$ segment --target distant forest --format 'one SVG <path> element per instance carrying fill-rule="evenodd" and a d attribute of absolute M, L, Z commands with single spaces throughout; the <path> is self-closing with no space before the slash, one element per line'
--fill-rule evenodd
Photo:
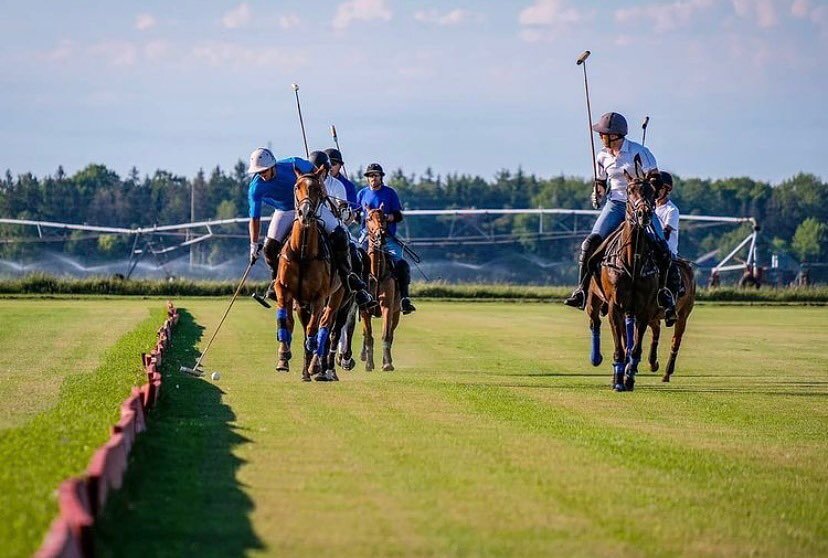
<path fill-rule="evenodd" d="M 195 193 L 195 220 L 241 217 L 247 214 L 247 187 L 249 180 L 241 160 L 232 170 L 214 169 L 189 178 L 160 170 L 149 176 L 141 176 L 135 168 L 124 178 L 102 165 L 93 164 L 68 177 L 60 167 L 53 176 L 37 177 L 29 173 L 13 176 L 8 170 L 0 182 L 0 213 L 1 217 L 127 227 L 185 223 L 189 221 L 191 187 Z M 683 214 L 700 214 L 756 217 L 762 228 L 762 253 L 785 253 L 799 261 L 828 262 L 828 185 L 815 175 L 802 173 L 775 185 L 745 177 L 714 180 L 676 177 L 673 198 Z M 386 176 L 386 182 L 397 189 L 406 209 L 495 208 L 570 208 L 589 209 L 590 182 L 580 178 L 561 176 L 546 178 L 504 170 L 491 179 L 463 174 L 434 175 L 430 170 L 418 177 L 397 170 Z M 129 237 L 75 232 L 53 239 L 47 248 L 95 259 L 123 257 L 129 252 Z M 695 228 L 682 231 L 681 252 L 694 257 L 717 248 L 724 250 L 735 245 L 749 233 L 749 224 L 740 229 L 731 227 Z M 0 226 L 0 257 L 23 260 L 44 247 L 36 243 L 14 241 L 36 235 L 32 227 Z M 432 249 L 441 258 L 486 261 L 515 248 L 509 245 L 457 245 Z M 525 237 L 520 248 L 549 260 L 570 260 L 580 241 L 552 242 Z M 199 256 L 205 263 L 222 261 L 245 251 L 244 239 L 221 239 L 199 248 Z M 538 218 L 507 216 L 490 224 L 495 234 L 513 234 L 537 231 Z M 412 237 L 437 237 L 448 233 L 449 220 L 411 219 L 408 225 Z"/>

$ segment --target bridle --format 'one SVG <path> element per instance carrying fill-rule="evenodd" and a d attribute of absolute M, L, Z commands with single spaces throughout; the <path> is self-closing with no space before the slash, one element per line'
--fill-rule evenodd
<path fill-rule="evenodd" d="M 321 184 L 317 178 L 311 174 L 306 174 L 299 177 L 294 188 L 294 198 L 296 210 L 296 219 L 300 221 L 303 225 L 307 225 L 313 221 L 319 219 L 318 213 L 321 206 L 322 196 Z M 299 188 L 300 182 L 304 180 L 311 181 L 307 186 L 306 195 L 300 199 Z M 315 186 L 319 189 L 319 193 L 314 201 L 311 195 L 311 189 Z"/>

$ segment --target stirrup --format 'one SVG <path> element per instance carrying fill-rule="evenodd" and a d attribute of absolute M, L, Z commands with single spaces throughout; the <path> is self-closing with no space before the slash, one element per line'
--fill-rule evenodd
<path fill-rule="evenodd" d="M 401 298 L 401 309 L 403 314 L 406 315 L 410 314 L 416 311 L 416 309 L 408 297 Z"/>
<path fill-rule="evenodd" d="M 581 310 L 585 309 L 586 300 L 586 296 L 583 289 L 578 288 L 566 299 L 563 302 L 565 305 L 577 308 Z"/>
<path fill-rule="evenodd" d="M 658 291 L 657 298 L 657 302 L 660 308 L 664 309 L 673 308 L 675 311 L 675 299 L 671 291 L 665 287 L 663 287 Z"/>
<path fill-rule="evenodd" d="M 369 311 L 378 306 L 378 302 L 365 289 L 354 291 L 355 300 L 357 304 L 361 309 Z"/>

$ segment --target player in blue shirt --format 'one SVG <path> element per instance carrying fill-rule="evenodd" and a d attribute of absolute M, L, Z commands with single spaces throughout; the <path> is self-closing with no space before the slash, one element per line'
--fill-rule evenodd
<path fill-rule="evenodd" d="M 295 216 L 294 186 L 296 181 L 295 168 L 304 173 L 312 172 L 315 168 L 309 161 L 296 157 L 277 160 L 269 149 L 259 148 L 251 152 L 248 173 L 253 175 L 248 191 L 249 215 L 250 263 L 254 265 L 264 247 L 265 260 L 275 280 L 278 267 L 278 258 L 284 240 L 289 233 Z M 264 244 L 259 241 L 259 231 L 263 204 L 274 208 Z M 272 290 L 268 290 L 268 297 L 273 298 Z"/>
<path fill-rule="evenodd" d="M 395 272 L 400 288 L 402 314 L 410 314 L 416 310 L 409 297 L 409 288 L 411 279 L 409 263 L 403 258 L 403 249 L 396 237 L 397 224 L 403 220 L 402 207 L 397 192 L 392 188 L 383 184 L 384 171 L 379 163 L 371 163 L 367 168 L 364 175 L 368 180 L 368 186 L 359 191 L 357 195 L 357 201 L 359 209 L 378 209 L 381 205 L 388 221 L 388 236 L 386 248 L 394 261 Z M 360 238 L 364 242 L 366 237 L 364 215 L 363 219 Z"/>

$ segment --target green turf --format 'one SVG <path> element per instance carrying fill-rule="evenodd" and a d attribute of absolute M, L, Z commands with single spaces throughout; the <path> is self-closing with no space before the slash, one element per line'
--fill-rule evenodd
<path fill-rule="evenodd" d="M 57 514 L 56 487 L 65 479 L 84 471 L 95 449 L 107 440 L 110 428 L 119 418 L 119 403 L 129 395 L 131 387 L 145 382 L 139 355 L 154 345 L 156 329 L 163 323 L 165 315 L 163 301 L 132 300 L 113 305 L 111 301 L 2 301 L 3 327 L 0 336 L 0 351 L 4 360 L 17 353 L 20 358 L 2 361 L 14 368 L 10 381 L 1 383 L 3 424 L 8 426 L 0 432 L 0 508 L 3 520 L 0 524 L 1 556 L 30 556 L 40 544 L 49 525 Z M 90 353 L 85 355 L 74 344 L 79 344 Z M 90 372 L 88 368 L 99 361 L 99 365 Z M 54 344 L 50 344 L 47 335 L 53 335 Z"/>
<path fill-rule="evenodd" d="M 339 384 L 302 384 L 296 367 L 288 376 L 274 373 L 273 315 L 246 301 L 233 310 L 204 362 L 224 375 L 218 383 L 171 374 L 162 406 L 136 447 L 126 488 L 113 499 L 98 532 L 98 547 L 103 555 L 473 556 L 606 555 L 819 556 L 828 553 L 828 312 L 823 308 L 699 307 L 693 315 L 673 383 L 663 385 L 657 376 L 642 370 L 636 393 L 615 394 L 609 389 L 609 334 L 605 332 L 605 364 L 597 370 L 588 365 L 588 334 L 583 315 L 566 308 L 544 304 L 421 303 L 415 316 L 404 317 L 395 346 L 397 372 L 342 372 Z M 205 345 L 199 325 L 211 333 L 227 301 L 179 300 L 185 312 L 170 368 L 195 360 L 194 344 Z"/>

